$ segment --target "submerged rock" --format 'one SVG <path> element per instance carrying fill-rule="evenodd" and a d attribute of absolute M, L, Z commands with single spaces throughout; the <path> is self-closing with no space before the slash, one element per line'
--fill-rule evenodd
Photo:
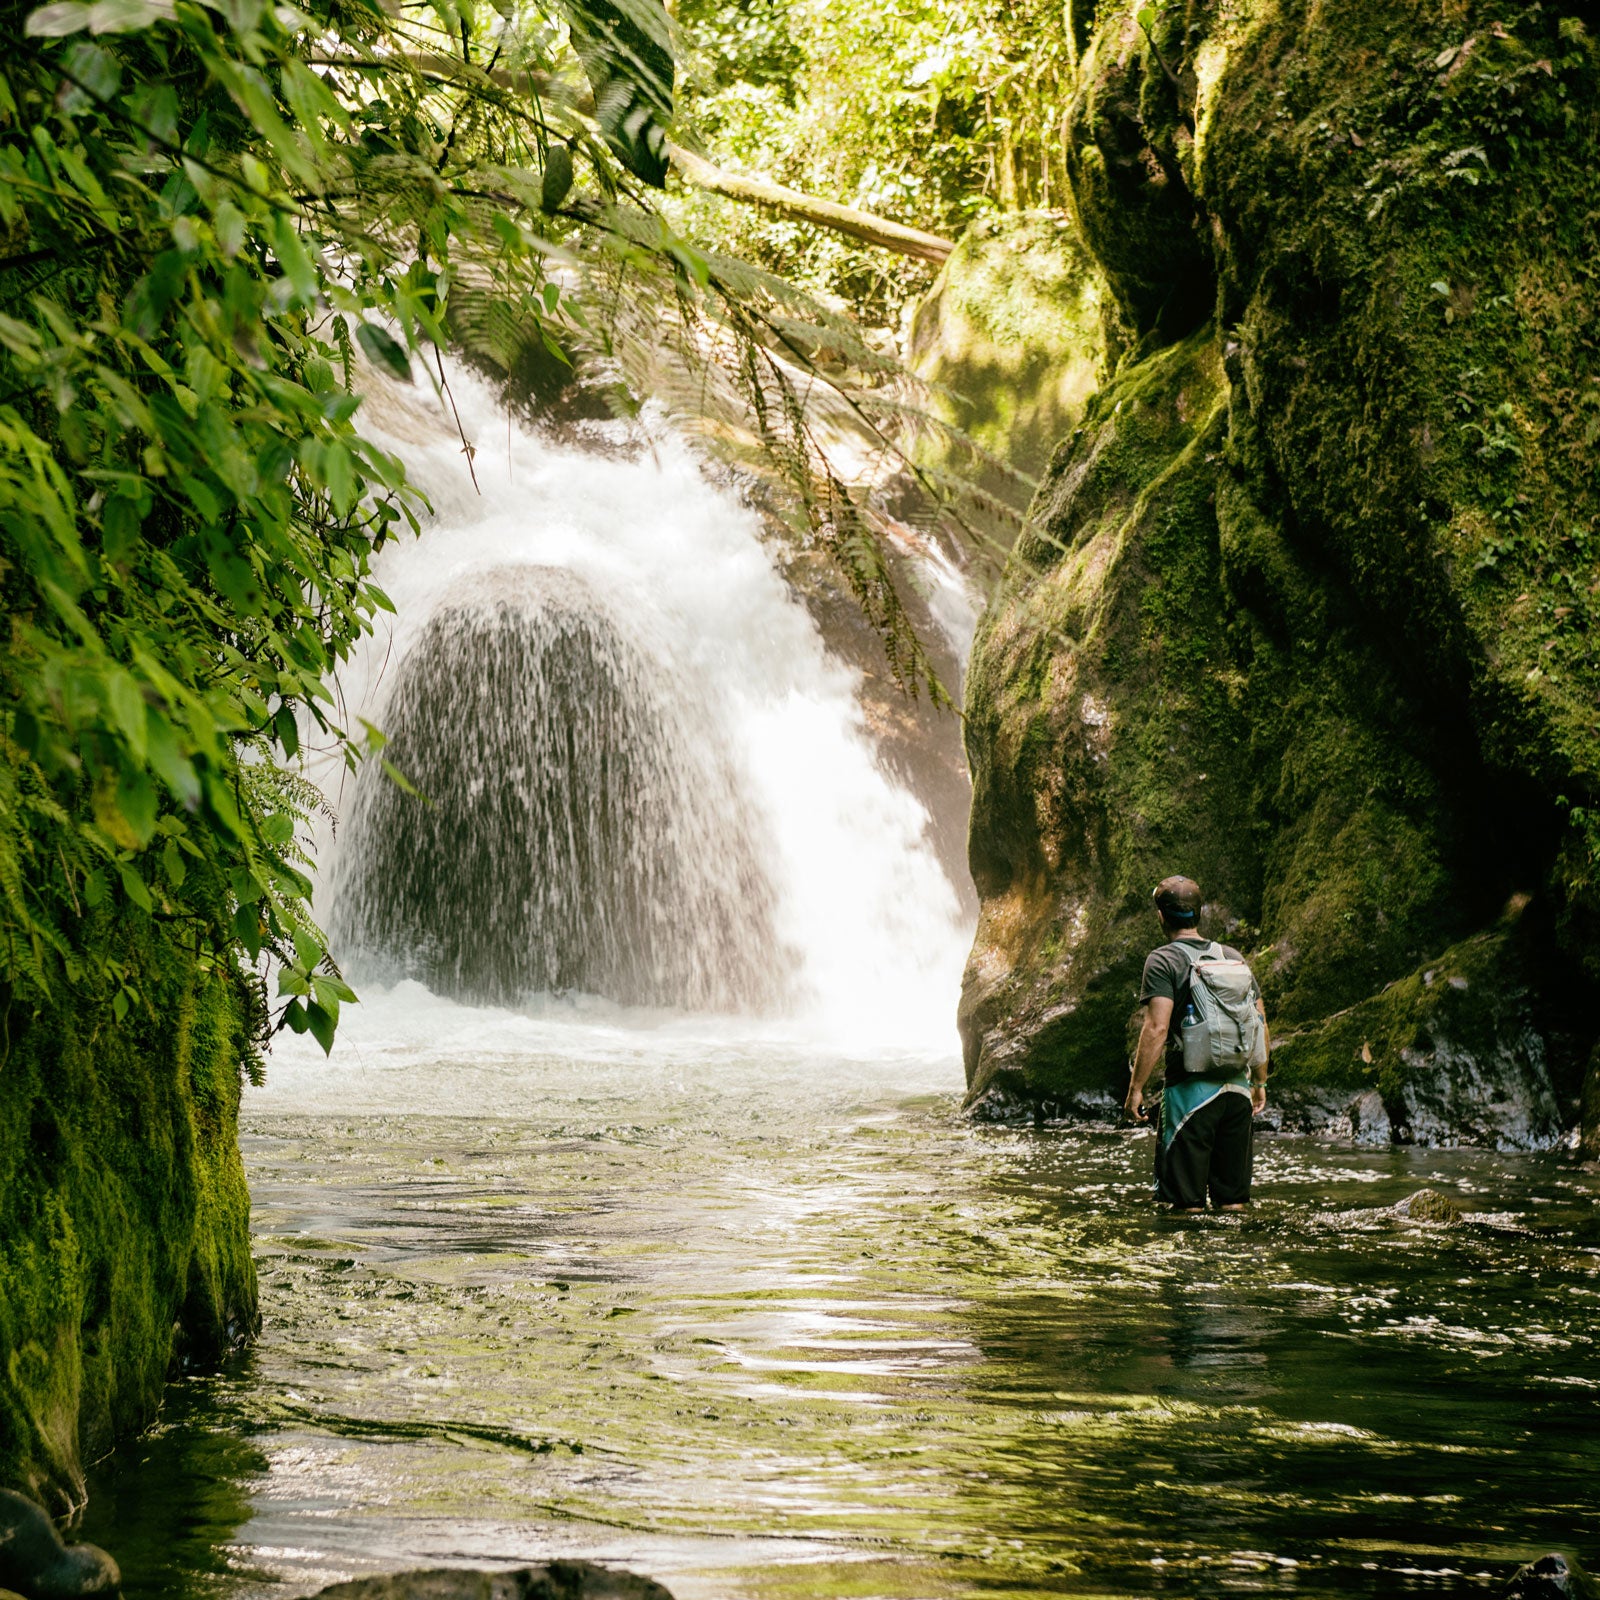
<path fill-rule="evenodd" d="M 1504 1593 L 1506 1600 L 1596 1600 L 1596 1588 L 1583 1570 L 1575 1561 L 1556 1551 L 1526 1564 L 1515 1573 Z"/>
<path fill-rule="evenodd" d="M 1451 1197 L 1431 1188 L 1423 1188 L 1394 1207 L 1397 1214 L 1415 1221 L 1447 1225 L 1460 1221 L 1465 1214 L 1463 1207 Z"/>
<path fill-rule="evenodd" d="M 347 1600 L 673 1600 L 669 1590 L 649 1578 L 583 1561 L 556 1560 L 545 1565 L 498 1572 L 464 1569 L 436 1569 L 342 1582 L 320 1591 L 321 1596 Z"/>
<path fill-rule="evenodd" d="M 0 1584 L 8 1585 L 26 1600 L 77 1600 L 81 1597 L 110 1596 L 120 1591 L 120 1572 L 114 1560 L 104 1551 L 91 1544 L 65 1545 L 47 1513 L 32 1501 L 11 1491 L 0 1490 Z"/>

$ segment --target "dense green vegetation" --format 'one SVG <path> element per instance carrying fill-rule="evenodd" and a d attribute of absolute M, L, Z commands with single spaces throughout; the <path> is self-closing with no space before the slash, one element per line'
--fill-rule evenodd
<path fill-rule="evenodd" d="M 56 0 L 20 11 L 0 77 L 0 577 L 11 627 L 0 643 L 0 754 L 0 1476 L 71 1493 L 84 1454 L 150 1410 L 175 1337 L 214 1349 L 251 1323 L 254 1295 L 233 1131 L 239 1081 L 283 1025 L 329 1042 L 349 993 L 310 917 L 306 822 L 319 797 L 289 773 L 304 744 L 383 762 L 382 731 L 343 720 L 330 679 L 387 602 L 371 558 L 425 511 L 402 466 L 360 435 L 362 368 L 447 393 L 445 347 L 518 379 L 588 361 L 623 408 L 652 397 L 767 481 L 772 503 L 843 575 L 906 685 L 932 677 L 903 613 L 871 486 L 841 481 L 801 390 L 819 382 L 852 428 L 893 433 L 908 408 L 887 325 L 947 393 L 931 406 L 1031 472 L 1065 432 L 982 633 L 967 692 L 977 806 L 971 862 L 986 906 L 963 1011 L 973 1081 L 1056 1103 L 1115 1085 L 1153 879 L 1181 864 L 1207 884 L 1219 924 L 1255 950 L 1286 1034 L 1281 1064 L 1310 1091 L 1378 1093 L 1400 1122 L 1418 1066 L 1555 1073 L 1570 1108 L 1595 1027 L 1571 998 L 1600 977 L 1600 724 L 1595 723 L 1600 357 L 1595 346 L 1600 60 L 1589 24 L 1557 7 L 1460 4 L 1428 20 L 1397 0 L 1364 0 L 1332 22 L 1304 0 L 1078 5 L 681 0 L 673 21 L 653 0 L 443 1 L 391 8 L 363 0 Z M 672 184 L 669 136 L 726 164 L 962 240 L 929 300 L 930 266 Z M 925 514 L 949 491 L 946 457 L 927 447 L 895 486 Z"/>
<path fill-rule="evenodd" d="M 17 14 L 0 80 L 0 574 L 10 626 L 0 645 L 0 1002 L 7 1041 L 1 1169 L 0 1476 L 71 1491 L 84 1447 L 149 1411 L 171 1349 L 175 1314 L 202 1347 L 247 1324 L 254 1296 L 232 1127 L 237 1084 L 276 1027 L 310 1030 L 326 1048 L 350 995 L 310 917 L 306 817 L 321 799 L 289 771 L 306 740 L 356 761 L 382 758 L 383 734 L 341 720 L 330 676 L 388 601 L 370 577 L 372 556 L 423 510 L 401 464 L 363 439 L 358 426 L 362 366 L 448 393 L 440 351 L 452 344 L 509 373 L 536 353 L 559 368 L 579 349 L 607 357 L 634 394 L 675 390 L 703 414 L 741 426 L 746 455 L 786 489 L 804 538 L 833 560 L 888 643 L 892 668 L 909 682 L 928 676 L 869 517 L 817 448 L 794 381 L 812 368 L 798 332 L 828 322 L 858 371 L 885 365 L 839 320 L 761 269 L 691 246 L 656 211 L 676 76 L 666 16 L 652 0 L 489 8 L 461 0 L 395 11 L 356 0 L 273 7 L 256 0 L 60 0 Z"/>
<path fill-rule="evenodd" d="M 1081 43 L 1087 38 L 1088 5 L 914 0 L 892 6 L 837 5 L 821 0 L 764 0 L 732 7 L 713 0 L 681 0 L 676 10 L 684 43 L 680 94 L 686 119 L 720 160 L 813 193 L 955 237 L 976 219 L 1022 210 L 1059 209 L 1070 203 L 1060 133 Z M 911 296 L 926 288 L 932 272 L 923 265 L 859 246 L 836 234 L 691 193 L 674 207 L 699 235 L 845 302 L 867 319 L 894 326 Z"/>

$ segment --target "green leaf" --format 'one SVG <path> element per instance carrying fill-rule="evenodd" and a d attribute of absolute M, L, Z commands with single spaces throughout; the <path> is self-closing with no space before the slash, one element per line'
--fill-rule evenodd
<path fill-rule="evenodd" d="M 335 1027 L 338 1021 L 341 996 L 338 991 L 344 986 L 328 975 L 316 974 L 311 977 L 311 987 L 316 1003 L 329 1015 Z"/>
<path fill-rule="evenodd" d="M 672 117 L 675 71 L 668 20 L 660 0 L 559 0 L 567 19 L 571 38 L 594 92 L 595 116 L 608 145 L 627 169 L 653 187 L 664 187 L 668 166 L 665 129 Z"/>
<path fill-rule="evenodd" d="M 170 0 L 98 0 L 90 9 L 89 28 L 93 34 L 122 33 L 142 30 L 158 22 L 176 20 L 176 9 Z"/>
<path fill-rule="evenodd" d="M 405 349 L 383 328 L 366 322 L 357 324 L 356 334 L 362 348 L 374 365 L 399 380 L 408 383 L 412 381 L 410 361 Z"/>
<path fill-rule="evenodd" d="M 155 831 L 157 804 L 157 796 L 154 786 L 144 771 L 125 773 L 116 786 L 117 806 L 134 841 L 140 849 L 149 842 Z"/>
<path fill-rule="evenodd" d="M 307 1025 L 314 1037 L 324 1050 L 325 1054 L 331 1054 L 337 1026 L 337 1017 L 332 1015 L 314 1000 L 305 1007 Z"/>
<path fill-rule="evenodd" d="M 133 759 L 142 764 L 146 758 L 147 740 L 147 709 L 143 695 L 132 675 L 123 670 L 115 670 L 109 675 L 106 686 L 108 707 L 115 725 L 126 740 Z"/>
<path fill-rule="evenodd" d="M 193 810 L 201 799 L 201 785 L 193 763 L 180 749 L 177 731 L 169 719 L 153 705 L 146 705 L 146 730 L 147 758 L 152 769 L 173 795 L 186 809 Z"/>
<path fill-rule="evenodd" d="M 253 961 L 259 957 L 262 946 L 262 929 L 259 915 L 252 905 L 239 905 L 235 910 L 233 919 L 235 935 Z"/>
<path fill-rule="evenodd" d="M 58 2 L 41 7 L 29 14 L 24 23 L 24 35 L 38 37 L 63 37 L 86 30 L 90 23 L 91 6 L 81 0 L 58 0 Z"/>
<path fill-rule="evenodd" d="M 315 305 L 318 294 L 318 278 L 311 259 L 291 218 L 280 211 L 273 218 L 273 233 L 274 251 L 300 305 L 309 308 Z"/>
<path fill-rule="evenodd" d="M 293 931 L 293 940 L 297 961 L 309 974 L 324 958 L 325 950 L 315 937 L 302 927 L 296 927 Z"/>
<path fill-rule="evenodd" d="M 323 456 L 323 476 L 336 513 L 342 517 L 348 515 L 354 504 L 359 487 L 353 458 L 349 450 L 339 441 L 335 440 L 327 444 Z"/>
<path fill-rule="evenodd" d="M 126 863 L 118 863 L 119 876 L 124 890 L 130 900 L 147 913 L 153 910 L 153 903 L 148 888 L 143 879 L 132 866 Z"/>
<path fill-rule="evenodd" d="M 140 534 L 142 519 L 138 505 L 133 499 L 119 495 L 108 500 L 102 513 L 102 552 L 106 560 L 119 565 L 127 562 L 136 549 Z"/>
<path fill-rule="evenodd" d="M 266 817 L 260 826 L 264 840 L 273 845 L 280 846 L 286 843 L 293 837 L 294 819 L 289 812 L 278 812 Z"/>
<path fill-rule="evenodd" d="M 420 798 L 419 792 L 408 778 L 390 760 L 385 759 L 381 760 L 381 770 L 392 782 L 406 794 Z"/>
<path fill-rule="evenodd" d="M 357 1003 L 358 998 L 353 990 L 341 979 L 331 974 L 322 973 L 314 977 L 314 990 L 319 1000 L 326 1005 L 330 1002 Z"/>
<path fill-rule="evenodd" d="M 273 723 L 274 731 L 287 759 L 293 760 L 298 756 L 300 745 L 299 738 L 298 721 L 292 706 L 285 702 L 278 709 L 274 716 Z"/>

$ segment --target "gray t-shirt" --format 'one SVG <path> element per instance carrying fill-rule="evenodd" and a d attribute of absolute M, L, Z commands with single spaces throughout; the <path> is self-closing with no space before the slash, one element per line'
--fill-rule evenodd
<path fill-rule="evenodd" d="M 1186 995 L 1192 969 L 1191 948 L 1207 949 L 1214 942 L 1203 939 L 1175 938 L 1151 953 L 1145 962 L 1139 1000 L 1142 1006 L 1153 998 L 1166 998 L 1174 1002 L 1167 1039 L 1165 1069 L 1169 1077 L 1182 1074 L 1182 1007 L 1179 997 Z M 1243 960 L 1241 953 L 1232 947 L 1218 944 L 1223 959 Z"/>

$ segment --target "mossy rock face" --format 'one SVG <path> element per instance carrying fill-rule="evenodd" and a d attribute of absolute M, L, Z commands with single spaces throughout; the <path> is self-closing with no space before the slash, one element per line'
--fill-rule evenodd
<path fill-rule="evenodd" d="M 984 617 L 967 680 L 966 741 L 975 794 L 969 859 L 983 909 L 960 1005 L 969 1081 L 976 1095 L 1018 1076 L 1044 1096 L 1091 1102 L 1114 1090 L 1125 1065 L 1124 1034 L 1152 924 L 1148 894 L 1174 851 L 1207 880 L 1223 925 L 1257 898 L 1254 860 L 1229 850 L 1217 821 L 1249 797 L 1248 742 L 1226 635 L 1214 501 L 1215 459 L 1225 435 L 1225 382 L 1215 341 L 1202 334 L 1131 369 L 1102 393 L 1041 487 L 1034 524 L 1013 552 L 1006 585 Z"/>
<path fill-rule="evenodd" d="M 1521 818 L 1499 849 L 1518 853 L 1526 888 L 1549 892 L 1567 928 L 1567 949 L 1600 979 L 1600 661 L 1600 476 L 1594 469 L 1600 430 L 1600 283 L 1588 267 L 1600 249 L 1600 52 L 1585 22 L 1557 7 L 1463 4 L 1425 13 L 1403 0 L 1364 0 L 1333 15 L 1303 0 L 1253 5 L 1198 50 L 1201 137 L 1194 187 L 1212 219 L 1222 303 L 1238 353 L 1235 397 L 1259 502 L 1303 554 L 1337 574 L 1438 718 L 1453 720 L 1472 780 Z"/>
<path fill-rule="evenodd" d="M 1506 15 L 1465 3 L 1441 20 L 1394 0 L 1340 8 L 1263 1 L 1230 9 L 1165 6 L 1144 30 L 1130 6 L 1102 8 L 1069 128 L 1079 210 L 1132 342 L 1056 458 L 978 641 L 968 681 L 967 733 L 975 790 L 970 856 L 984 908 L 961 1009 L 972 1101 L 991 1107 L 1095 1108 L 1120 1098 L 1141 957 L 1160 938 L 1147 898 L 1157 878 L 1186 871 L 1207 891 L 1206 931 L 1250 953 L 1281 1037 L 1275 1098 L 1289 1125 L 1340 1127 L 1358 1137 L 1544 1146 L 1575 1116 L 1600 958 L 1595 909 L 1600 483 L 1575 441 L 1600 438 L 1600 285 L 1576 265 L 1594 257 L 1600 204 L 1597 54 L 1581 24 L 1535 8 Z M 1219 319 L 1189 332 L 1201 286 Z"/>
<path fill-rule="evenodd" d="M 1193 191 L 1197 80 L 1186 49 L 1204 37 L 1207 7 L 1195 19 L 1180 5 L 1148 6 L 1104 6 L 1082 67 L 1067 119 L 1067 164 L 1085 240 L 1102 267 L 1120 305 L 1126 335 L 1134 341 L 1147 336 L 1165 341 L 1186 335 L 1211 317 L 1216 297 L 1216 266 L 1207 224 Z M 1155 11 L 1153 40 L 1137 20 L 1141 11 Z"/>
<path fill-rule="evenodd" d="M 1056 444 L 1078 424 L 1088 397 L 1099 385 L 1104 359 L 1103 318 L 1106 297 L 1102 276 L 1068 219 L 1056 215 L 1020 214 L 979 222 L 964 234 L 912 318 L 906 360 L 918 377 L 935 389 L 934 409 L 1011 473 L 978 463 L 976 476 L 997 496 L 1025 510 L 1028 496 L 1018 476 L 1033 480 L 1042 472 Z M 933 437 L 918 451 L 924 466 L 951 466 L 949 444 Z"/>
<path fill-rule="evenodd" d="M 1539 1004 L 1529 967 L 1537 955 L 1516 928 L 1502 926 L 1467 939 L 1359 1004 L 1306 1027 L 1281 1030 L 1275 1042 L 1272 1099 L 1280 1125 L 1312 1131 L 1346 1131 L 1364 1142 L 1470 1143 L 1504 1150 L 1552 1148 L 1561 1140 L 1566 1122 L 1552 1086 Z"/>
<path fill-rule="evenodd" d="M 190 1358 L 213 1355 L 255 1327 L 256 1283 L 249 1242 L 248 1196 L 236 1140 L 241 1063 L 246 1058 L 248 998 L 238 979 L 198 968 L 192 957 L 132 911 L 124 924 L 98 924 L 88 933 L 131 972 L 144 1000 L 116 1019 L 112 995 L 84 982 L 60 1008 L 29 1013 L 13 1003 L 3 1017 L 8 1044 L 0 1071 L 0 1480 L 60 1509 L 82 1499 L 82 1467 L 153 1417 L 177 1346 Z"/>

